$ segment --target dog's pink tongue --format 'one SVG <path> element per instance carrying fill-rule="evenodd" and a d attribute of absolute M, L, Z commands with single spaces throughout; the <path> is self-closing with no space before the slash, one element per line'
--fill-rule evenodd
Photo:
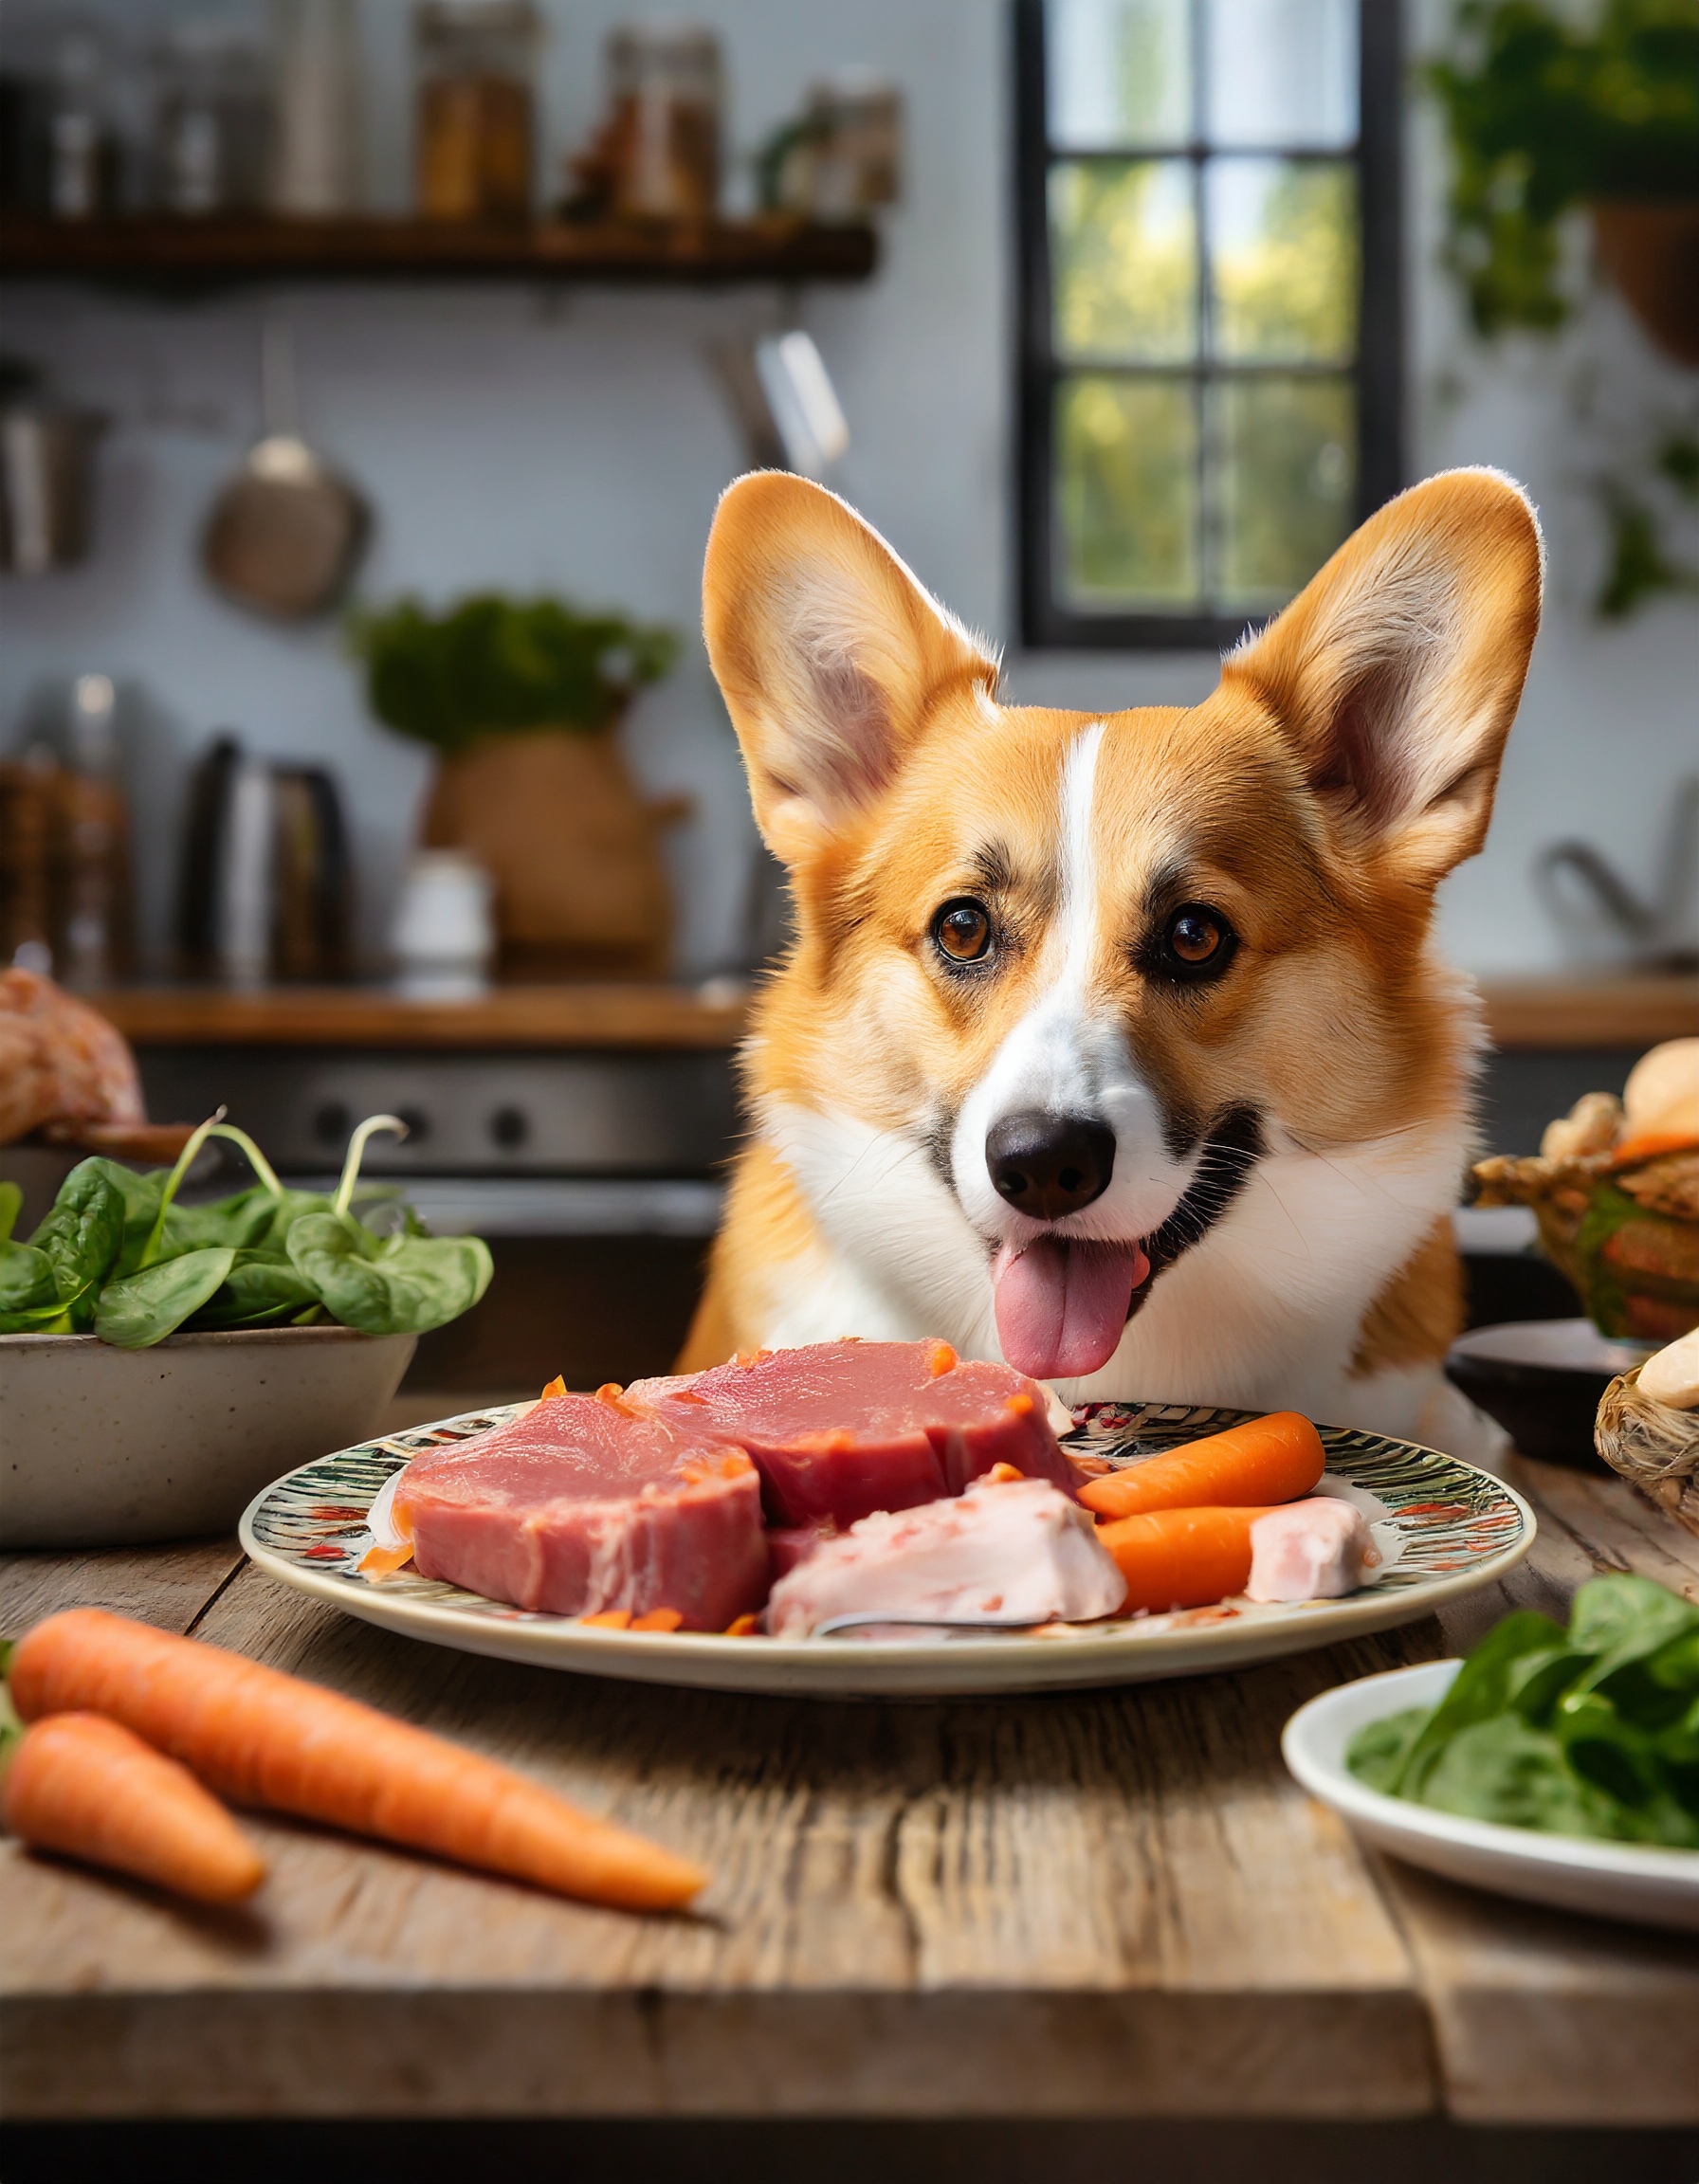
<path fill-rule="evenodd" d="M 995 1310 L 999 1339 L 1006 1362 L 1033 1378 L 1072 1378 L 1097 1371 L 1112 1357 L 1124 1328 L 1134 1290 L 1149 1270 L 1142 1247 L 1084 1245 L 1043 1236 L 1018 1252 L 1005 1245 L 994 1262 Z"/>

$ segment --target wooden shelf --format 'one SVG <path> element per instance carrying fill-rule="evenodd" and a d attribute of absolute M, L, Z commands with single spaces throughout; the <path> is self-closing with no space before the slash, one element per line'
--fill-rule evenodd
<path fill-rule="evenodd" d="M 380 987 L 287 987 L 248 993 L 191 986 L 117 989 L 94 1002 L 134 1043 L 144 1045 L 256 1045 L 439 1048 L 730 1047 L 746 1028 L 747 1001 L 734 994 L 659 985 L 584 983 L 499 987 L 473 1002 L 419 1002 Z M 1699 1031 L 1699 977 L 1625 976 L 1614 980 L 1540 979 L 1484 981 L 1483 992 L 1489 1035 L 1499 1049 L 1639 1048 Z"/>
<path fill-rule="evenodd" d="M 1699 1034 L 1699 976 L 1621 974 L 1606 978 L 1484 979 L 1482 983 L 1488 1025 L 1493 1045 L 1502 1049 L 1644 1048 L 1670 1039 Z"/>
<path fill-rule="evenodd" d="M 495 279 L 559 282 L 706 284 L 757 281 L 851 281 L 868 278 L 877 264 L 877 238 L 870 226 L 813 226 L 783 218 L 693 225 L 549 222 L 528 227 L 482 227 L 404 218 L 287 219 L 251 216 L 199 219 L 141 217 L 73 222 L 10 215 L 0 221 L 0 277 L 89 280 L 144 286 L 209 286 L 270 280 Z"/>
<path fill-rule="evenodd" d="M 189 987 L 119 989 L 89 998 L 137 1046 L 269 1046 L 429 1049 L 724 1049 L 735 1045 L 745 1028 L 746 1001 L 735 992 L 703 997 L 691 989 L 612 983 L 498 987 L 475 1001 L 414 1001 L 377 988 L 283 988 L 251 994 Z"/>

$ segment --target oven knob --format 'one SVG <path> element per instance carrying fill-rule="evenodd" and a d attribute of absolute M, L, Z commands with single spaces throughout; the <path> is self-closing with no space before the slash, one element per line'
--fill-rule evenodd
<path fill-rule="evenodd" d="M 489 1122 L 490 1136 L 498 1147 L 505 1151 L 516 1151 L 525 1143 L 530 1135 L 529 1119 L 521 1109 L 505 1105 L 494 1112 Z"/>
<path fill-rule="evenodd" d="M 315 1138 L 323 1145 L 340 1146 L 347 1140 L 351 1126 L 350 1111 L 345 1104 L 338 1101 L 329 1101 L 320 1106 L 313 1117 L 312 1128 Z"/>
<path fill-rule="evenodd" d="M 430 1133 L 429 1119 L 424 1112 L 414 1106 L 401 1106 L 394 1111 L 397 1119 L 406 1125 L 408 1135 L 407 1143 L 415 1144 L 427 1138 Z"/>

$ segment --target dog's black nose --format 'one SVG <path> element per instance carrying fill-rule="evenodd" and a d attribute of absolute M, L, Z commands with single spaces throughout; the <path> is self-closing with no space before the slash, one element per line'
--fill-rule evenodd
<path fill-rule="evenodd" d="M 1101 1122 L 1079 1117 L 1031 1110 L 1003 1119 L 988 1134 L 985 1157 L 995 1190 L 1015 1210 L 1036 1219 L 1052 1221 L 1084 1209 L 1101 1195 L 1111 1179 L 1115 1149 L 1114 1132 Z"/>

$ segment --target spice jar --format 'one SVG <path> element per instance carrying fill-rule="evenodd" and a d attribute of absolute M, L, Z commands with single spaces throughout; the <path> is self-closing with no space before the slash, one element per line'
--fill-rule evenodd
<path fill-rule="evenodd" d="M 270 146 L 271 97 L 265 50 L 242 26 L 209 18 L 181 23 L 167 34 L 156 59 L 163 81 L 156 125 L 157 194 L 164 209 L 178 215 L 204 216 L 255 209 L 264 202 Z"/>
<path fill-rule="evenodd" d="M 712 31 L 695 27 L 667 25 L 622 28 L 609 36 L 607 57 L 611 107 L 606 152 L 615 212 L 630 217 L 705 220 L 714 216 L 719 193 L 722 81 L 719 43 Z"/>
<path fill-rule="evenodd" d="M 540 28 L 531 0 L 427 0 L 414 10 L 415 41 L 419 75 L 417 115 L 417 185 L 419 209 L 428 219 L 522 221 L 531 209 L 534 124 L 531 76 Z"/>

